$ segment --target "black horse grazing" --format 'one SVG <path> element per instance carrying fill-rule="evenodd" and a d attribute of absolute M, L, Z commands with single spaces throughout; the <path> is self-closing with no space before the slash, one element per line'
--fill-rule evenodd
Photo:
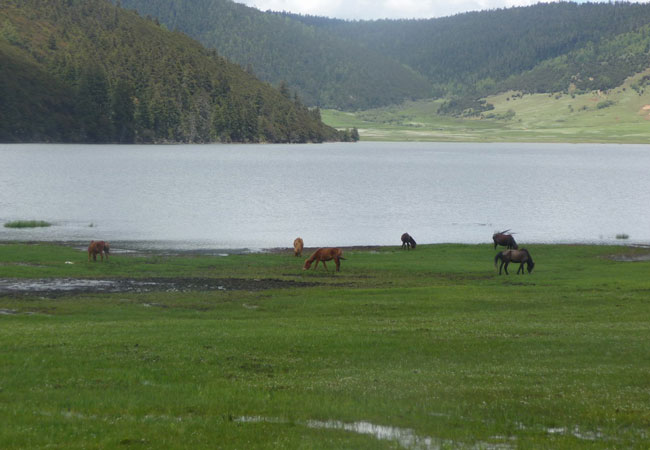
<path fill-rule="evenodd" d="M 494 242 L 494 249 L 496 249 L 497 245 L 501 245 L 506 247 L 509 249 L 518 249 L 518 246 L 514 239 L 514 237 L 510 234 L 506 233 L 511 230 L 505 230 L 500 232 L 495 233 L 492 237 Z"/>
<path fill-rule="evenodd" d="M 524 274 L 524 263 L 527 264 L 528 273 L 531 273 L 535 264 L 528 250 L 524 248 L 517 250 L 507 250 L 500 252 L 495 256 L 494 260 L 495 268 L 497 264 L 497 261 L 501 260 L 501 264 L 499 268 L 499 276 L 501 273 L 501 269 L 505 267 L 505 272 L 508 276 L 508 266 L 510 262 L 520 263 L 520 267 L 517 271 L 517 275 L 521 270 L 521 274 Z"/>
<path fill-rule="evenodd" d="M 401 237 L 402 244 L 402 248 L 406 247 L 408 249 L 412 248 L 415 249 L 416 247 L 416 242 L 408 233 L 404 233 Z"/>

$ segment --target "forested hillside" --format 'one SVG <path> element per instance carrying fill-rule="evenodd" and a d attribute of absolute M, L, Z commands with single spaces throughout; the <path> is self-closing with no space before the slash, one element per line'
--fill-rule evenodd
<path fill-rule="evenodd" d="M 184 31 L 273 83 L 285 80 L 291 88 L 297 89 L 308 104 L 352 110 L 400 102 L 405 98 L 442 97 L 451 99 L 442 112 L 479 111 L 488 106 L 476 100 L 487 95 L 511 89 L 529 93 L 610 89 L 620 84 L 625 78 L 650 66 L 650 48 L 647 43 L 650 5 L 634 3 L 542 3 L 532 6 L 466 13 L 444 18 L 412 20 L 349 21 L 276 12 L 263 12 L 226 0 L 121 0 L 123 4 L 156 17 L 171 28 Z"/>
<path fill-rule="evenodd" d="M 407 99 L 425 98 L 431 95 L 430 84 L 424 77 L 394 59 L 353 41 L 341 39 L 328 31 L 324 31 L 280 15 L 262 12 L 228 0 L 120 0 L 123 7 L 136 8 L 141 14 L 155 17 L 171 29 L 177 29 L 186 33 L 209 47 L 214 48 L 223 56 L 251 70 L 259 77 L 276 85 L 284 81 L 292 89 L 296 89 L 301 97 L 307 104 L 330 108 L 349 109 L 361 109 L 402 102 Z"/>
<path fill-rule="evenodd" d="M 526 92 L 550 92 L 565 91 L 572 87 L 583 90 L 612 88 L 618 85 L 628 76 L 650 66 L 647 25 L 650 21 L 650 5 L 627 3 L 595 3 L 579 4 L 562 2 L 539 4 L 534 6 L 467 13 L 445 18 L 425 20 L 387 20 L 355 22 L 289 14 L 282 15 L 310 26 L 362 44 L 368 48 L 396 59 L 416 70 L 431 81 L 435 96 L 459 95 L 472 98 L 509 89 L 517 89 Z"/>
<path fill-rule="evenodd" d="M 211 141 L 264 142 L 316 142 L 341 139 L 342 134 L 322 123 L 319 110 L 309 110 L 286 88 L 278 90 L 259 80 L 181 33 L 168 31 L 155 22 L 117 7 L 106 0 L 23 0 L 19 1 L 0 0 L 0 142 L 206 142 Z"/>

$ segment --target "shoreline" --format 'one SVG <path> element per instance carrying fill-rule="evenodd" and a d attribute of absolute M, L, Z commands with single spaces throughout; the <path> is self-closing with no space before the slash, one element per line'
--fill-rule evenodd
<path fill-rule="evenodd" d="M 168 256 L 222 256 L 254 254 L 281 254 L 288 253 L 293 254 L 293 247 L 243 248 L 228 248 L 208 247 L 186 248 L 156 246 L 149 248 L 140 247 L 148 241 L 112 241 L 111 246 L 111 254 L 127 255 L 135 255 L 160 254 Z M 625 247 L 650 250 L 650 243 L 626 242 L 530 242 L 519 245 L 520 249 L 529 246 L 566 246 Z M 51 245 L 75 248 L 81 251 L 86 251 L 88 242 L 84 241 L 68 240 L 59 241 L 17 240 L 0 240 L 0 246 L 7 245 Z M 331 247 L 337 247 L 349 252 L 361 251 L 376 252 L 392 248 L 401 250 L 401 244 L 389 245 L 331 245 Z M 467 246 L 494 245 L 487 241 L 479 243 L 446 242 L 434 243 L 421 243 L 417 246 Z M 307 257 L 316 250 L 325 246 L 303 247 L 303 257 Z M 498 246 L 495 252 L 506 248 Z M 159 243 L 162 241 L 150 241 Z"/>

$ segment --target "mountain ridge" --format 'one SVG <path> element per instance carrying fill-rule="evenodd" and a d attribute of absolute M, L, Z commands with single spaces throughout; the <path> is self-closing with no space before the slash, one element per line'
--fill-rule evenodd
<path fill-rule="evenodd" d="M 555 67 L 564 85 L 549 82 L 536 67 L 563 56 L 570 56 L 588 48 L 603 48 L 601 43 L 627 33 L 634 33 L 650 22 L 650 5 L 620 2 L 607 4 L 597 3 L 576 4 L 571 2 L 543 3 L 530 6 L 463 13 L 444 18 L 354 21 L 270 11 L 263 12 L 228 0 L 197 0 L 202 7 L 200 15 L 189 6 L 198 2 L 185 0 L 122 0 L 123 4 L 133 7 L 189 34 L 272 83 L 286 82 L 310 104 L 350 111 L 399 103 L 403 100 L 448 97 L 463 97 L 470 108 L 478 108 L 475 99 L 501 91 L 517 89 L 527 92 L 545 92 L 550 89 L 565 91 L 575 84 L 576 66 Z M 580 67 L 583 82 L 577 89 L 610 89 L 627 77 L 650 65 L 650 51 L 639 48 L 634 64 L 624 61 L 612 79 L 612 71 L 604 76 L 595 55 L 581 54 L 593 59 Z M 375 80 L 393 72 L 385 61 L 396 62 L 428 83 L 426 94 L 421 88 L 407 94 L 404 83 L 409 84 L 409 79 L 396 77 L 383 84 Z M 335 53 L 318 60 L 319 47 L 334 43 L 338 50 L 343 43 L 366 58 L 363 64 L 351 65 Z M 218 17 L 218 26 L 211 22 L 205 17 Z M 252 27 L 255 33 L 247 36 L 246 30 Z M 190 19 L 196 16 L 204 16 L 198 22 Z M 610 55 L 607 60 L 616 61 L 615 55 Z M 245 47 L 254 51 L 237 51 Z M 383 95 L 378 98 L 376 86 Z M 533 79 L 531 72 L 541 76 Z M 306 84 L 318 79 L 308 88 Z M 304 65 L 312 67 L 304 72 Z"/>
<path fill-rule="evenodd" d="M 106 0 L 55 0 L 45 3 L 34 0 L 15 2 L 3 0 L 0 10 L 0 59 L 3 69 L 0 74 L 0 140 L 4 142 L 216 142 L 317 142 L 346 138 L 343 134 L 322 123 L 318 109 L 309 110 L 287 90 L 281 91 L 261 82 L 245 71 L 181 33 L 167 31 L 157 23 L 115 6 Z"/>

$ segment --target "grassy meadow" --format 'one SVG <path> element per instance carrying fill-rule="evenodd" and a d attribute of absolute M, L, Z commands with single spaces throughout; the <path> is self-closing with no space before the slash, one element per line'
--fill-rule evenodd
<path fill-rule="evenodd" d="M 521 95 L 515 92 L 508 92 L 485 99 L 496 107 L 479 117 L 457 118 L 436 114 L 442 100 L 407 102 L 401 105 L 352 113 L 332 110 L 322 110 L 323 122 L 341 129 L 357 127 L 362 140 L 377 141 L 447 141 L 470 142 L 553 142 L 650 143 L 650 90 L 638 91 L 631 88 L 642 76 L 650 74 L 649 70 L 631 77 L 620 87 L 607 92 L 571 93 Z"/>
<path fill-rule="evenodd" d="M 347 249 L 340 273 L 300 270 L 304 259 L 294 257 L 290 251 L 224 256 L 111 254 L 109 262 L 88 263 L 85 251 L 59 245 L 0 244 L 0 278 L 14 282 L 36 279 L 240 279 L 241 289 L 98 293 L 0 293 L 0 448 L 353 448 L 357 449 L 438 448 L 648 448 L 650 424 L 650 250 L 629 247 L 528 245 L 536 264 L 533 274 L 498 276 L 493 265 L 494 249 L 487 245 L 423 245 L 410 252 L 394 247 Z M 286 287 L 265 289 L 270 281 L 284 281 Z"/>

